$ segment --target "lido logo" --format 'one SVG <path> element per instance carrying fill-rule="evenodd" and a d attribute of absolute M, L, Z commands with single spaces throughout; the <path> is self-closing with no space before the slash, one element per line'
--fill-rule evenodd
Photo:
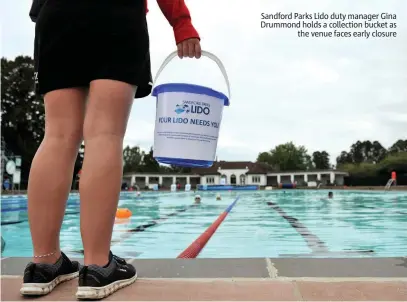
<path fill-rule="evenodd" d="M 201 114 L 208 115 L 210 114 L 210 110 L 209 107 L 205 106 L 195 105 L 189 105 L 185 104 L 181 105 L 177 104 L 174 111 L 178 114 L 183 114 L 181 113 L 189 114 L 187 113 Z"/>
<path fill-rule="evenodd" d="M 189 106 L 185 104 L 183 105 L 181 105 L 177 104 L 175 110 L 176 113 L 178 114 L 185 113 L 183 112 L 188 113 L 189 113 Z"/>

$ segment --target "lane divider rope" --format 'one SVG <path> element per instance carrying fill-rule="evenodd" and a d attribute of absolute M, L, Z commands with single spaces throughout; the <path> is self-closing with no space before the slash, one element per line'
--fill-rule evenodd
<path fill-rule="evenodd" d="M 176 258 L 196 258 L 216 231 L 238 201 L 240 197 L 238 196 L 226 209 L 223 213 L 221 213 L 217 219 L 192 243 Z"/>

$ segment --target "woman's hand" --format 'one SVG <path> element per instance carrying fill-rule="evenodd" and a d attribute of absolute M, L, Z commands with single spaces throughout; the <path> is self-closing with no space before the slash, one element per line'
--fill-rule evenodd
<path fill-rule="evenodd" d="M 183 41 L 177 45 L 178 53 L 178 55 L 181 59 L 185 57 L 193 58 L 194 57 L 198 59 L 201 57 L 201 51 L 200 40 L 196 38 L 192 38 Z"/>

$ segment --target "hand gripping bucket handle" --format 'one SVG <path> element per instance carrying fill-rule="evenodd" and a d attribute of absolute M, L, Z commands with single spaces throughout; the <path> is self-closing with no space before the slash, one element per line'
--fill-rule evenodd
<path fill-rule="evenodd" d="M 221 71 L 226 83 L 228 91 L 228 98 L 230 99 L 231 96 L 230 85 L 226 70 L 224 66 L 219 58 L 213 54 L 207 51 L 201 51 L 202 55 L 210 59 L 216 63 Z M 177 56 L 177 51 L 175 51 L 170 54 L 167 57 L 163 62 L 156 74 L 154 81 L 153 86 L 154 87 L 159 76 L 163 70 L 173 58 Z"/>

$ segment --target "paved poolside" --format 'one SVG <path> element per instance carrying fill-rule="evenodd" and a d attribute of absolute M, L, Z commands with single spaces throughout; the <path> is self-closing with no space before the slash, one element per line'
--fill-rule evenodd
<path fill-rule="evenodd" d="M 202 259 L 129 259 L 138 269 L 139 279 L 136 283 L 110 296 L 105 300 L 136 301 L 407 301 L 407 257 L 396 258 L 360 258 L 322 259 L 308 258 Z M 26 301 L 19 294 L 22 271 L 29 258 L 4 258 L 1 262 L 2 272 L 1 299 L 9 301 Z M 73 280 L 58 287 L 53 293 L 37 300 L 60 301 L 74 300 L 77 280 Z"/>

